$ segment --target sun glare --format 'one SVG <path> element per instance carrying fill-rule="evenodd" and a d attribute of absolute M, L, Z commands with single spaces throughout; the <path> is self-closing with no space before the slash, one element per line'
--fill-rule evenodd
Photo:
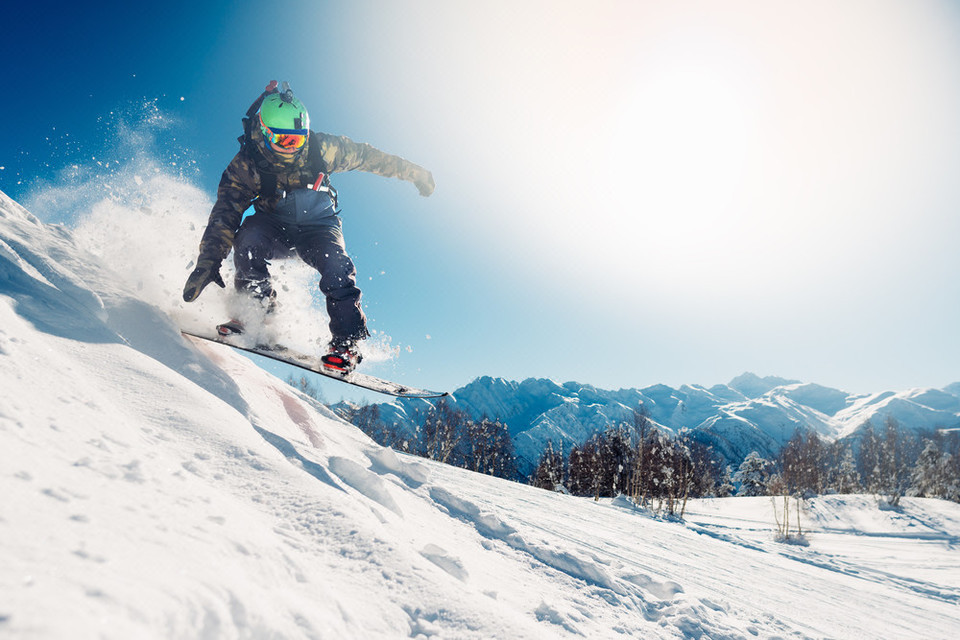
<path fill-rule="evenodd" d="M 707 222 L 731 206 L 736 193 L 740 191 L 749 140 L 748 124 L 745 119 L 746 106 L 735 90 L 718 77 L 702 70 L 688 69 L 659 73 L 645 80 L 622 117 L 621 139 L 618 144 L 623 161 L 615 163 L 633 178 L 625 182 L 637 186 L 638 205 L 644 209 L 645 217 L 658 219 L 665 226 L 683 226 L 692 221 Z"/>
<path fill-rule="evenodd" d="M 547 276 L 551 286 L 659 292 L 668 303 L 679 289 L 686 300 L 725 296 L 734 301 L 744 289 L 840 288 L 836 274 L 867 274 L 915 225 L 914 218 L 947 198 L 934 178 L 955 166 L 956 90 L 946 79 L 956 76 L 954 31 L 944 13 L 893 1 L 837 3 L 820 0 L 809 3 L 694 3 L 635 4 L 602 3 L 586 12 L 580 4 L 562 3 L 547 18 L 530 4 L 465 9 L 452 5 L 431 15 L 413 41 L 425 43 L 421 60 L 433 81 L 426 94 L 406 90 L 411 79 L 395 72 L 383 75 L 420 119 L 428 112 L 438 132 L 436 157 L 449 159 L 445 181 L 457 181 L 468 194 L 456 206 L 481 210 L 483 215 L 450 217 L 465 224 L 468 235 L 488 234 L 479 246 L 497 246 L 514 258 L 508 263 Z M 382 33 L 390 34 L 390 20 L 384 19 Z"/>
<path fill-rule="evenodd" d="M 610 217 L 603 232 L 611 254 L 619 257 L 616 267 L 628 272 L 654 273 L 659 280 L 666 275 L 682 279 L 695 278 L 706 261 L 715 264 L 721 256 L 728 262 L 732 253 L 745 250 L 752 233 L 749 207 L 750 175 L 756 161 L 757 143 L 751 117 L 755 102 L 745 69 L 736 67 L 736 62 L 713 58 L 649 65 L 632 77 L 633 87 L 615 119 L 616 125 L 611 132 L 611 187 L 603 207 Z"/>

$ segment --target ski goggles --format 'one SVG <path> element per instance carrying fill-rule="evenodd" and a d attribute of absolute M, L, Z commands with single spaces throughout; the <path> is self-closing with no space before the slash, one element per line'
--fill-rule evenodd
<path fill-rule="evenodd" d="M 309 132 L 305 129 L 272 129 L 261 123 L 261 129 L 267 142 L 283 149 L 292 151 L 302 148 L 306 142 Z"/>

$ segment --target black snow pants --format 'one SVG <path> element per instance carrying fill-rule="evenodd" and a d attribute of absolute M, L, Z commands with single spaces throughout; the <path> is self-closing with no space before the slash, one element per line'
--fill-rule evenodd
<path fill-rule="evenodd" d="M 299 189 L 282 198 L 273 213 L 259 212 L 245 219 L 236 234 L 234 242 L 235 288 L 258 298 L 272 298 L 275 294 L 271 284 L 268 268 L 270 261 L 297 256 L 321 274 L 319 286 L 325 297 L 331 332 L 335 342 L 359 340 L 369 336 L 365 316 L 360 306 L 361 292 L 356 283 L 356 270 L 353 262 L 346 252 L 340 219 L 336 212 L 335 203 L 327 192 Z"/>

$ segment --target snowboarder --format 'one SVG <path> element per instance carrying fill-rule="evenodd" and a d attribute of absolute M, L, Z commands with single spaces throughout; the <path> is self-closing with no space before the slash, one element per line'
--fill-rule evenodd
<path fill-rule="evenodd" d="M 183 300 L 193 302 L 211 281 L 225 288 L 219 267 L 233 248 L 236 273 L 234 289 L 259 301 L 268 315 L 276 307 L 276 296 L 268 270 L 269 261 L 295 255 L 320 273 L 319 287 L 325 296 L 332 338 L 327 353 L 321 358 L 326 368 L 347 374 L 361 361 L 357 343 L 369 336 L 353 261 L 346 253 L 336 195 L 328 177 L 331 173 L 359 170 L 412 182 L 422 196 L 429 196 L 436 187 L 431 173 L 420 166 L 349 138 L 312 131 L 307 110 L 284 82 L 282 92 L 273 80 L 246 113 L 240 150 L 222 174 L 217 197 L 200 244 L 199 258 L 184 287 Z M 217 327 L 222 336 L 244 331 L 241 322 L 232 320 Z M 243 220 L 243 214 L 253 204 L 254 214 Z"/>

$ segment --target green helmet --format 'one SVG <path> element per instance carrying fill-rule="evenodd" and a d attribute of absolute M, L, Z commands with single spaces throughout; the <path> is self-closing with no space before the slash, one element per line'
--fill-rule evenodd
<path fill-rule="evenodd" d="M 276 93 L 269 95 L 263 100 L 259 113 L 260 126 L 267 143 L 276 145 L 290 151 L 294 151 L 303 147 L 309 133 L 309 115 L 302 102 L 298 99 L 288 90 L 281 93 Z"/>

